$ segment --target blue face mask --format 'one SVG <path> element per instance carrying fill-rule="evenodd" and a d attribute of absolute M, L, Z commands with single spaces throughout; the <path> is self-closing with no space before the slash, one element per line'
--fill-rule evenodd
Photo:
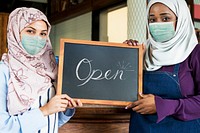
<path fill-rule="evenodd" d="M 38 36 L 32 36 L 26 35 L 22 35 L 22 39 L 21 42 L 23 47 L 26 51 L 28 53 L 31 55 L 35 55 L 39 53 L 44 47 L 46 43 L 46 38 L 42 38 Z"/>
<path fill-rule="evenodd" d="M 153 38 L 156 42 L 165 42 L 173 38 L 175 33 L 174 26 L 174 22 L 162 22 L 160 23 L 149 23 L 149 29 L 151 34 Z"/>

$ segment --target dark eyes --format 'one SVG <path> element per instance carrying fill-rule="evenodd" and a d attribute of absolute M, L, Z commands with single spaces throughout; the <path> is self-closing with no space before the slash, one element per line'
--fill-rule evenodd
<path fill-rule="evenodd" d="M 168 22 L 172 20 L 168 17 L 161 17 L 159 21 L 158 19 L 154 17 L 150 17 L 148 21 L 149 21 L 149 23 L 159 22 L 157 21 L 162 22 Z"/>
<path fill-rule="evenodd" d="M 163 20 L 165 22 L 169 22 L 171 19 L 168 17 L 164 17 Z"/>
<path fill-rule="evenodd" d="M 47 33 L 40 33 L 41 36 L 47 36 Z"/>
<path fill-rule="evenodd" d="M 36 32 L 33 30 L 27 30 L 26 32 L 30 34 L 34 34 Z"/>
<path fill-rule="evenodd" d="M 27 33 L 31 35 L 37 34 L 36 33 L 36 31 L 34 30 L 29 29 L 25 31 L 27 32 Z M 46 32 L 41 32 L 40 35 L 44 37 L 48 35 L 47 34 Z"/>
<path fill-rule="evenodd" d="M 148 22 L 151 23 L 155 22 L 156 20 L 152 18 L 149 18 Z"/>

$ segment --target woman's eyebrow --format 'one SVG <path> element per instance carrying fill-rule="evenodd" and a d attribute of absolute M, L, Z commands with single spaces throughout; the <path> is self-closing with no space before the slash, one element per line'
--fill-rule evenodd
<path fill-rule="evenodd" d="M 25 28 L 31 28 L 31 29 L 36 31 L 37 30 L 33 27 L 30 26 Z M 47 32 L 49 30 L 44 29 L 46 30 L 42 30 L 42 32 Z"/>
<path fill-rule="evenodd" d="M 47 32 L 49 30 L 42 30 L 42 32 Z"/>
<path fill-rule="evenodd" d="M 25 28 L 30 28 L 34 30 L 36 30 L 36 29 L 30 26 Z"/>
<path fill-rule="evenodd" d="M 156 16 L 153 14 L 149 14 L 149 16 Z"/>
<path fill-rule="evenodd" d="M 167 15 L 172 15 L 169 13 L 161 13 L 160 15 L 162 16 Z"/>
<path fill-rule="evenodd" d="M 160 13 L 161 16 L 168 15 L 172 15 L 169 13 Z M 156 16 L 153 14 L 149 14 L 149 16 Z"/>

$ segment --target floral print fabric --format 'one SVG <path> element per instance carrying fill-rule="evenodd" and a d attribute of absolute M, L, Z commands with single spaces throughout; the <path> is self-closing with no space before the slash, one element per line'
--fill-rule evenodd
<path fill-rule="evenodd" d="M 8 49 L 8 53 L 2 56 L 2 60 L 8 65 L 10 73 L 10 78 L 8 87 L 7 104 L 8 110 L 11 115 L 19 114 L 29 109 L 36 99 L 43 94 L 46 90 L 52 86 L 52 80 L 56 80 L 57 74 L 57 68 L 54 55 L 49 37 L 47 39 L 45 47 L 36 55 L 31 55 L 26 52 L 23 47 L 21 43 L 20 36 L 20 32 L 26 27 L 32 23 L 41 20 L 45 21 L 48 27 L 48 36 L 50 31 L 51 27 L 45 15 L 40 11 L 34 8 L 28 8 L 22 7 L 24 8 L 17 8 L 10 14 L 8 24 L 7 33 Z"/>

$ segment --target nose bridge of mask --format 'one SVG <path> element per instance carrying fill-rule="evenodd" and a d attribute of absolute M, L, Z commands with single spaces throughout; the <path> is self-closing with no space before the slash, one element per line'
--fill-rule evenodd
<path fill-rule="evenodd" d="M 164 42 L 170 40 L 172 37 L 173 39 L 173 37 L 175 33 L 174 22 L 160 22 L 158 23 L 149 23 L 149 29 L 152 36 L 155 41 L 160 42 Z"/>
<path fill-rule="evenodd" d="M 155 23 L 149 23 L 149 26 L 156 28 L 161 29 L 174 28 L 174 22 L 157 22 Z"/>

